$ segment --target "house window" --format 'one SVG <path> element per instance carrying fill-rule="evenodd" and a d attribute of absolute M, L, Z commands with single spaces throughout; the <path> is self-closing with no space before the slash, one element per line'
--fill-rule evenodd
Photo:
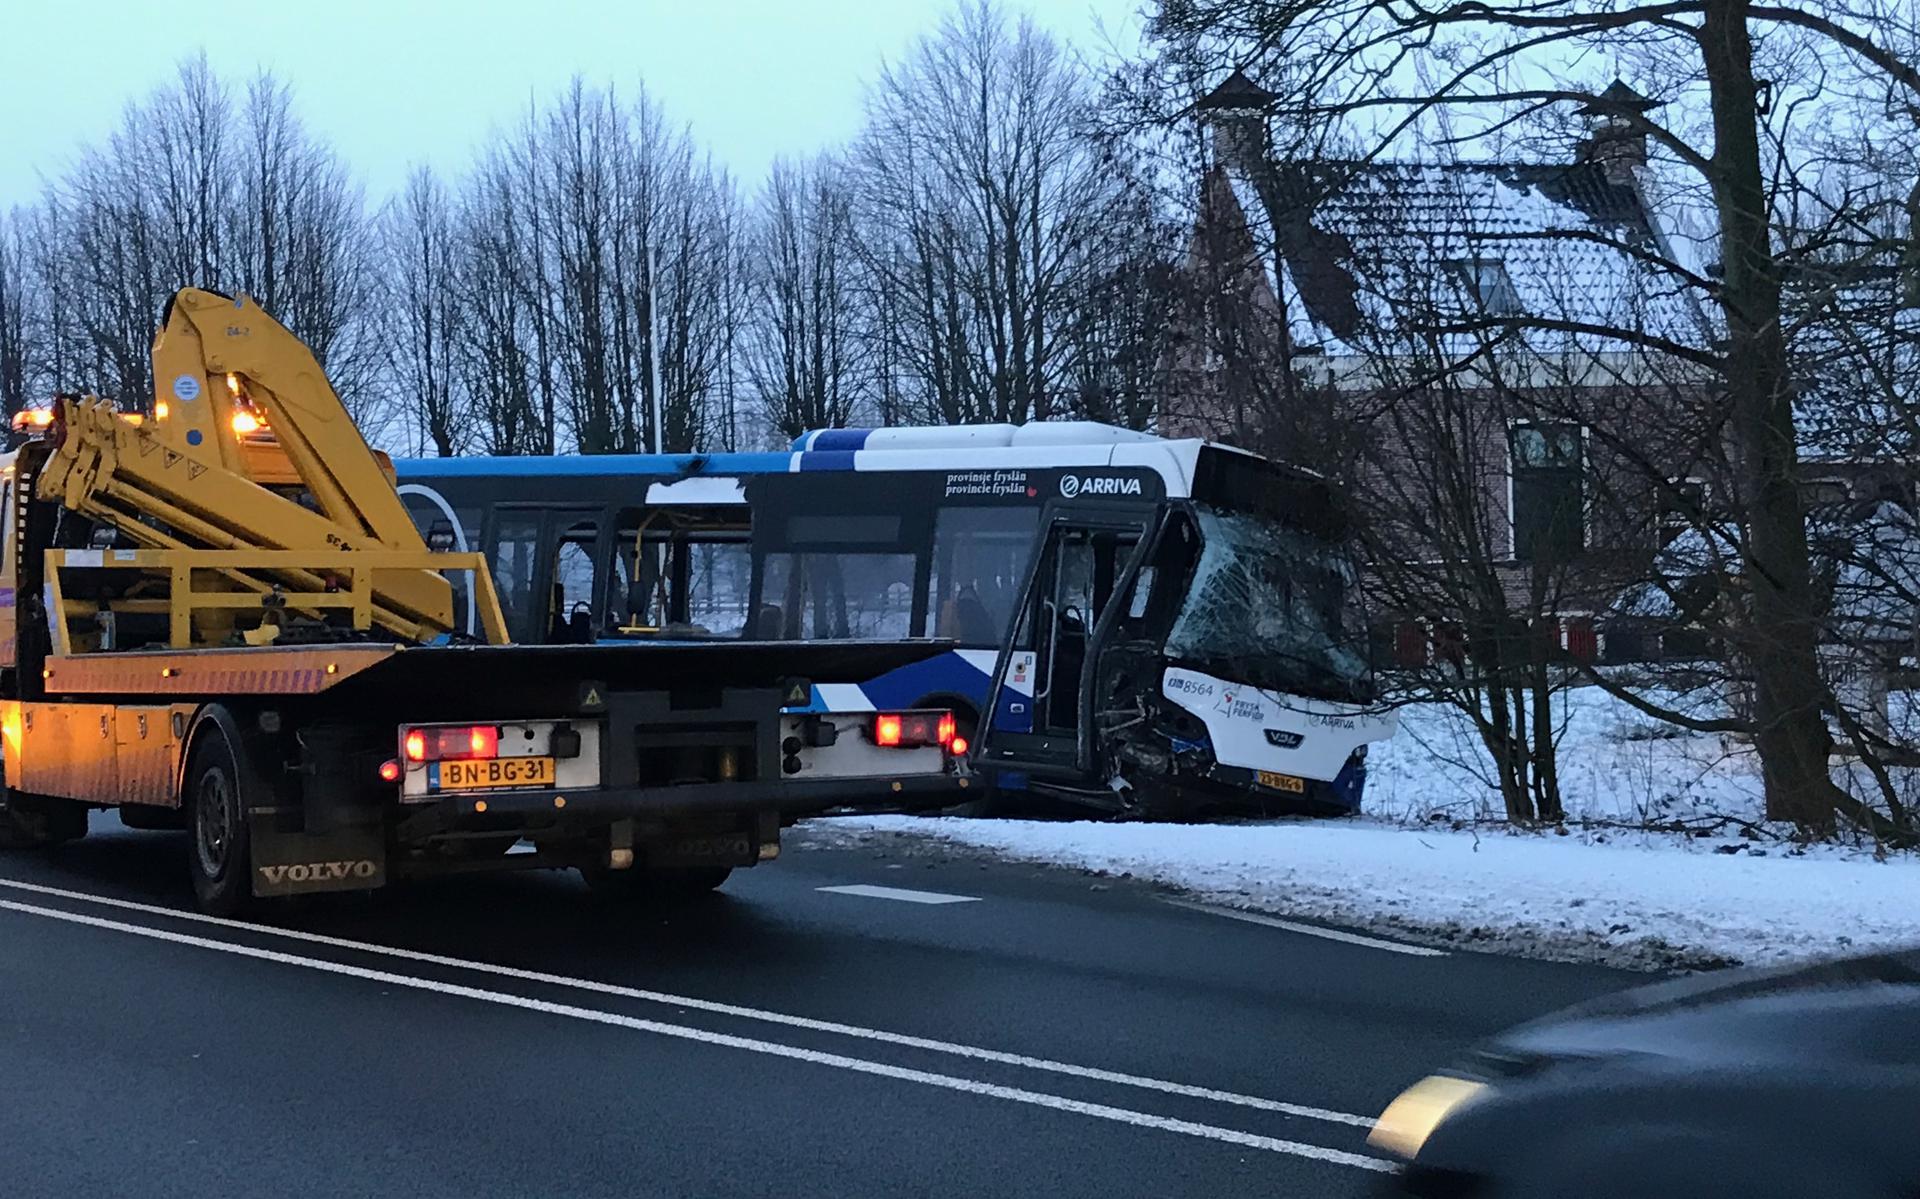
<path fill-rule="evenodd" d="M 1803 502 L 1806 507 L 1811 508 L 1845 504 L 1850 500 L 1850 491 L 1846 481 L 1831 479 L 1815 479 L 1804 481 L 1802 485 Z"/>
<path fill-rule="evenodd" d="M 1511 429 L 1511 505 L 1514 557 L 1520 561 L 1563 561 L 1579 554 L 1585 547 L 1584 427 L 1571 424 L 1526 424 Z"/>
<path fill-rule="evenodd" d="M 1688 531 L 1699 526 L 1708 516 L 1708 495 L 1705 481 L 1694 478 L 1676 480 L 1660 495 L 1657 548 L 1664 548 Z"/>
<path fill-rule="evenodd" d="M 1491 315 L 1517 315 L 1521 310 L 1520 300 L 1509 273 L 1503 262 L 1485 259 L 1458 260 L 1449 264 L 1464 286 L 1466 293 L 1480 310 Z"/>

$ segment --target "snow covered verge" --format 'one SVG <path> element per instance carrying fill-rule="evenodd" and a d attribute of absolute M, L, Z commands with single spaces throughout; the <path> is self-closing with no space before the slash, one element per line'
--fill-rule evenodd
<path fill-rule="evenodd" d="M 970 847 L 1008 858 L 1149 880 L 1216 903 L 1373 929 L 1429 944 L 1654 969 L 1744 962 L 1771 963 L 1920 943 L 1920 862 L 1907 855 L 1884 861 L 1833 847 L 1812 847 L 1793 857 L 1779 849 L 1730 853 L 1687 839 L 1625 843 L 1546 833 L 1418 828 L 1364 819 L 1200 825 L 869 817 L 812 825 L 821 832 L 928 849 L 928 842 Z"/>
<path fill-rule="evenodd" d="M 1651 718 L 1593 686 L 1558 691 L 1553 699 L 1560 789 L 1569 820 L 1578 825 L 1618 825 L 1728 831 L 1744 827 L 1761 842 L 1789 839 L 1793 830 L 1789 826 L 1764 827 L 1760 766 L 1750 741 L 1732 736 L 1693 733 Z M 1472 725 L 1462 713 L 1443 705 L 1421 704 L 1400 708 L 1400 729 L 1391 740 L 1374 745 L 1368 761 L 1366 813 L 1383 819 L 1431 823 L 1437 819 L 1475 821 L 1504 816 L 1491 762 Z M 1874 780 L 1864 767 L 1839 761 L 1833 775 L 1844 789 L 1876 807 L 1882 806 Z M 1920 743 L 1920 706 L 1897 702 L 1894 732 L 1898 740 Z M 1703 716 L 1725 715 L 1712 701 L 1650 691 L 1649 699 Z M 1920 802 L 1920 771 L 1897 767 L 1892 773 L 1904 803 Z"/>
<path fill-rule="evenodd" d="M 929 842 L 964 845 L 1007 857 L 1145 879 L 1228 905 L 1394 931 L 1410 939 L 1529 955 L 1602 961 L 1649 969 L 1730 962 L 1766 963 L 1920 943 L 1920 854 L 1885 852 L 1861 836 L 1836 844 L 1799 845 L 1791 827 L 1764 821 L 1758 762 L 1749 743 L 1737 738 L 1696 734 L 1651 719 L 1596 688 L 1582 686 L 1555 696 L 1559 775 L 1568 823 L 1555 831 L 1518 830 L 1507 825 L 1485 750 L 1463 715 L 1435 705 L 1403 707 L 1399 733 L 1370 751 L 1364 818 L 1189 825 L 883 818 L 831 822 L 845 833 L 927 847 Z M 1869 803 L 1876 798 L 1864 768 L 1838 763 L 1835 778 Z M 1906 802 L 1920 802 L 1920 768 L 1895 771 Z M 1920 706 L 1902 705 L 1898 719 L 1920 722 Z"/>

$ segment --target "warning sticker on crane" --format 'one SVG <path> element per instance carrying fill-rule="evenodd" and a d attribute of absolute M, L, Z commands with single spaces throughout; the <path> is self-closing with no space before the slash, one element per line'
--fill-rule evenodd
<path fill-rule="evenodd" d="M 195 400 L 199 397 L 201 390 L 200 380 L 191 374 L 181 374 L 174 379 L 172 385 L 172 393 L 179 400 L 183 402 L 190 402 Z"/>

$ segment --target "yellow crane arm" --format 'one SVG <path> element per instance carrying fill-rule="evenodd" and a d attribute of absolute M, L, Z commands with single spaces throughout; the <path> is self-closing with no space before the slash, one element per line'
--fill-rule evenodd
<path fill-rule="evenodd" d="M 228 470 L 248 475 L 242 444 L 234 429 L 235 414 L 252 412 L 270 432 L 319 507 L 335 524 L 394 549 L 425 549 L 424 543 L 391 483 L 309 348 L 250 299 L 188 288 L 178 292 L 169 303 L 152 351 L 155 401 L 153 424 L 163 443 L 184 454 L 206 458 L 211 450 Z"/>
<path fill-rule="evenodd" d="M 152 420 L 131 422 L 106 401 L 65 399 L 56 425 L 56 443 L 36 481 L 36 494 L 117 530 L 133 544 L 158 550 L 305 551 L 297 566 L 282 553 L 249 570 L 223 559 L 219 568 L 236 589 L 265 594 L 277 588 L 309 594 L 329 589 L 328 572 L 355 550 L 419 554 L 420 568 L 383 567 L 372 577 L 371 622 L 405 641 L 422 641 L 454 627 L 452 592 L 389 479 L 307 347 L 249 299 L 187 288 L 174 296 L 153 347 L 157 399 Z M 274 488 L 254 479 L 248 463 L 270 434 L 305 489 Z M 492 581 L 475 578 L 483 625 L 492 640 L 505 639 Z"/>

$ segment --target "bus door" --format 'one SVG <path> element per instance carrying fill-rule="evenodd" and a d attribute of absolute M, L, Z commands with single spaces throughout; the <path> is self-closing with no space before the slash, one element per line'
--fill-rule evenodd
<path fill-rule="evenodd" d="M 1152 506 L 1055 506 L 1046 511 L 1022 598 L 998 658 L 986 712 L 1017 712 L 1020 703 L 1031 705 L 1032 730 L 1015 731 L 996 719 L 983 731 L 975 759 L 981 766 L 1024 771 L 1036 777 L 1086 782 L 1093 769 L 1092 704 L 1087 681 L 1095 677 L 1099 658 L 1128 604 L 1118 598 L 1131 595 L 1137 571 L 1158 515 Z M 1020 646 L 1034 647 L 1030 656 L 1013 651 Z"/>

